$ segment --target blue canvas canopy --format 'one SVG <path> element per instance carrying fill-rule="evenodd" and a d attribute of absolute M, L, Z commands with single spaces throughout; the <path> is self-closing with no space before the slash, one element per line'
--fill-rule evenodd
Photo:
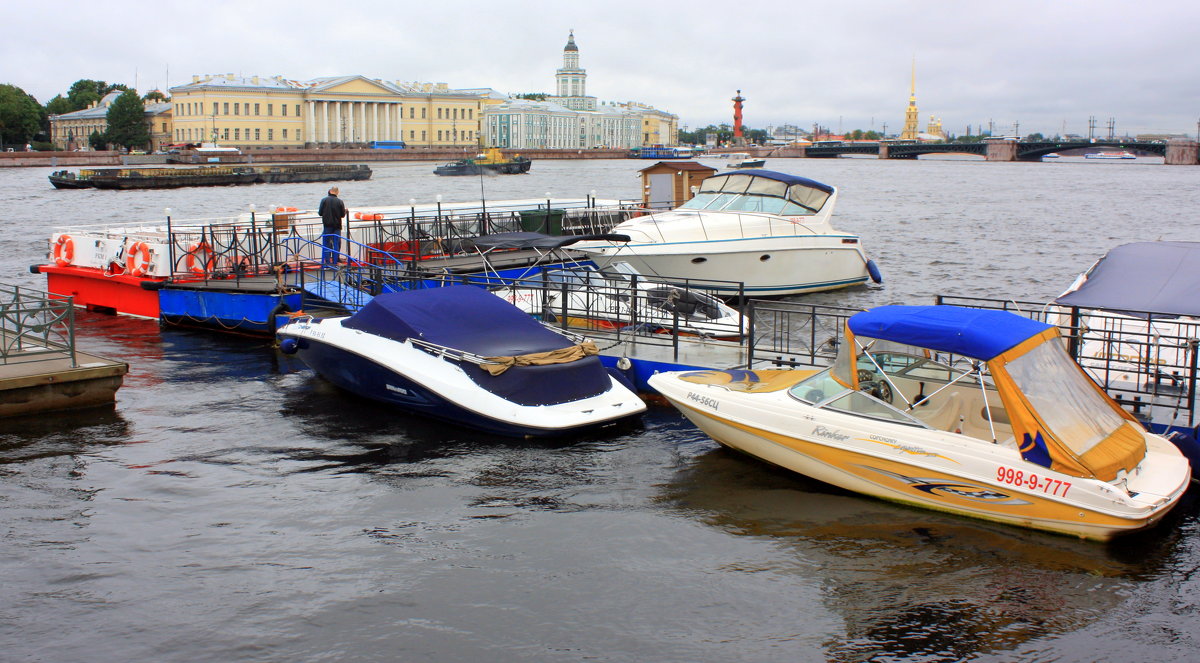
<path fill-rule="evenodd" d="M 343 326 L 398 341 L 412 338 L 486 357 L 510 357 L 549 351 L 570 347 L 575 342 L 550 330 L 510 303 L 479 287 L 459 285 L 378 295 L 358 312 L 343 322 Z M 588 356 L 569 363 L 512 367 L 496 377 L 471 362 L 460 362 L 460 367 L 474 382 L 490 392 L 522 405 L 548 405 L 586 398 L 608 391 L 612 380 L 597 356 Z"/>
<path fill-rule="evenodd" d="M 807 178 L 771 170 L 761 169 L 740 169 L 715 175 L 714 177 L 741 175 L 761 177 L 781 182 L 788 185 L 800 185 L 820 190 L 831 194 L 836 190 L 832 186 Z"/>
<path fill-rule="evenodd" d="M 475 286 L 457 285 L 444 287 L 384 294 L 375 297 L 363 309 L 346 320 L 342 326 L 400 341 L 412 338 L 484 356 L 513 356 L 560 349 L 574 345 L 572 341 L 544 327 L 526 313 L 486 290 Z"/>
<path fill-rule="evenodd" d="M 1200 316 L 1200 242 L 1172 241 L 1168 242 L 1139 242 L 1122 245 L 1111 250 L 1091 268 L 1084 283 L 1076 290 L 1059 297 L 1055 302 L 1062 305 L 1106 310 L 1155 317 Z"/>
<path fill-rule="evenodd" d="M 851 316 L 848 321 L 849 328 L 855 335 L 891 341 L 933 350 L 946 352 L 987 361 L 1053 326 L 1004 311 L 966 308 L 950 306 L 883 306 Z"/>

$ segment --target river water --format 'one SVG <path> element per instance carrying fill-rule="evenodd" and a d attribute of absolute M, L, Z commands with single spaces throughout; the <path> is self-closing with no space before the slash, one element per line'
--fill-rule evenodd
<path fill-rule="evenodd" d="M 160 328 L 153 322 L 83 313 L 77 322 L 80 347 L 132 365 L 114 409 L 0 421 L 0 659 L 8 661 L 959 661 L 1198 660 L 1200 649 L 1200 507 L 1192 494 L 1155 531 L 1102 545 L 898 506 L 850 494 L 723 450 L 668 408 L 652 407 L 641 425 L 618 436 L 545 443 L 504 441 L 399 415 L 335 389 L 275 351 L 269 341 Z M 835 226 L 859 233 L 884 274 L 885 284 L 809 298 L 832 304 L 930 303 L 936 293 L 1048 300 L 1112 246 L 1133 240 L 1200 238 L 1200 167 L 1163 166 L 1160 159 L 998 164 L 961 158 L 909 161 L 771 159 L 767 166 L 839 186 Z M 277 185 L 168 191 L 55 191 L 45 179 L 50 168 L 0 171 L 0 281 L 44 287 L 27 266 L 41 261 L 52 226 L 159 219 L 168 206 L 175 218 L 218 217 L 278 204 L 312 208 L 324 192 L 321 185 Z M 637 161 L 540 161 L 529 175 L 484 178 L 488 200 L 569 196 L 638 197 Z M 348 206 L 479 198 L 480 179 L 435 177 L 425 163 L 379 165 L 371 181 L 341 186 Z"/>

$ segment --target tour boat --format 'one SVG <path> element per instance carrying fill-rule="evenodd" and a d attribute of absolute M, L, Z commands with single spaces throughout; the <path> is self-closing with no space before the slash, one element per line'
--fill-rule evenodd
<path fill-rule="evenodd" d="M 746 296 L 780 296 L 837 289 L 866 283 L 868 279 L 882 281 L 878 269 L 863 250 L 858 235 L 837 231 L 829 223 L 837 198 L 837 188 L 805 178 L 767 170 L 753 169 L 715 175 L 703 180 L 696 195 L 677 209 L 644 215 L 617 225 L 609 232 L 629 236 L 630 242 L 581 242 L 573 247 L 588 254 L 601 267 L 619 261 L 629 262 L 642 274 L 741 282 Z M 739 295 L 730 288 L 721 295 Z"/>
<path fill-rule="evenodd" d="M 1136 155 L 1130 153 L 1126 151 L 1115 152 L 1109 151 L 1103 151 L 1101 152 L 1085 154 L 1085 158 L 1090 159 L 1136 159 Z"/>
<path fill-rule="evenodd" d="M 602 366 L 594 343 L 544 326 L 525 313 L 480 287 L 460 285 L 377 295 L 355 315 L 329 318 L 300 317 L 277 330 L 282 352 L 295 355 L 322 377 L 350 392 L 397 407 L 402 410 L 501 435 L 517 437 L 557 436 L 613 424 L 644 412 L 645 404 Z"/>
<path fill-rule="evenodd" d="M 819 372 L 794 370 L 666 372 L 648 382 L 698 427 L 721 444 L 841 488 L 907 504 L 1026 527 L 1101 540 L 1154 526 L 1180 500 L 1190 481 L 1189 462 L 1168 440 L 1150 433 L 1100 389 L 1067 354 L 1057 327 L 1002 311 L 941 306 L 885 306 L 850 316 L 835 364 Z"/>

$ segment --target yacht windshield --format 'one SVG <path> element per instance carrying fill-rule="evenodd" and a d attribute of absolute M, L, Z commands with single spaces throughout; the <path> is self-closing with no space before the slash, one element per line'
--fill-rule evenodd
<path fill-rule="evenodd" d="M 701 184 L 700 190 L 693 198 L 682 205 L 682 209 L 721 211 L 763 212 L 785 216 L 805 216 L 812 215 L 819 211 L 831 194 L 825 191 L 800 184 L 790 184 L 766 177 L 740 174 L 732 174 L 710 177 Z"/>

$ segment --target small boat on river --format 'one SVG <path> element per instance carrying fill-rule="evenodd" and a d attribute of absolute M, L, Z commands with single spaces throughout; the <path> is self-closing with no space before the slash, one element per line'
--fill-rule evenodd
<path fill-rule="evenodd" d="M 601 363 L 596 346 L 589 340 L 547 327 L 481 287 L 449 286 L 378 295 L 353 316 L 320 319 L 302 316 L 277 331 L 282 352 L 295 354 L 319 375 L 347 391 L 395 406 L 402 410 L 501 435 L 517 437 L 557 436 L 610 425 L 644 412 L 645 405 L 638 396 L 611 375 Z"/>
<path fill-rule="evenodd" d="M 838 289 L 883 280 L 878 269 L 862 249 L 859 236 L 834 229 L 829 222 L 838 196 L 836 188 L 813 180 L 769 170 L 752 169 L 714 175 L 704 180 L 693 198 L 674 210 L 649 214 L 617 224 L 610 232 L 630 237 L 628 242 L 583 241 L 573 248 L 585 252 L 601 267 L 622 260 L 644 274 L 745 283 L 743 292 L 723 291 L 721 296 L 781 296 Z"/>
<path fill-rule="evenodd" d="M 1114 151 L 1101 151 L 1103 152 L 1090 153 L 1086 154 L 1084 158 L 1091 159 L 1126 160 L 1136 159 L 1136 155 L 1135 155 L 1126 151 L 1112 152 Z"/>
<path fill-rule="evenodd" d="M 727 168 L 738 169 L 760 168 L 765 167 L 766 159 L 759 157 L 752 157 L 745 153 L 737 153 L 729 155 L 730 160 L 727 164 Z"/>
<path fill-rule="evenodd" d="M 370 179 L 372 172 L 367 164 L 284 164 L 265 166 L 235 165 L 205 166 L 111 168 L 81 170 L 78 175 L 65 170 L 52 173 L 48 179 L 58 189 L 96 188 L 101 189 L 156 189 L 201 186 L 221 186 L 263 183 L 295 183 L 358 180 Z"/>
<path fill-rule="evenodd" d="M 648 382 L 692 421 L 720 444 L 842 488 L 907 504 L 1026 527 L 1101 540 L 1151 527 L 1177 504 L 1190 483 L 1188 461 L 1170 441 L 1150 433 L 1097 386 L 1068 355 L 1057 327 L 1002 311 L 940 306 L 886 306 L 850 316 L 834 366 L 818 372 L 793 370 L 667 372 L 651 377 Z"/>
<path fill-rule="evenodd" d="M 501 174 L 520 174 L 529 172 L 531 165 L 531 159 L 519 155 L 509 158 L 504 157 L 500 150 L 496 148 L 490 148 L 474 157 L 464 159 L 439 166 L 435 168 L 434 173 L 438 175 L 453 176 L 479 175 L 488 173 Z"/>

